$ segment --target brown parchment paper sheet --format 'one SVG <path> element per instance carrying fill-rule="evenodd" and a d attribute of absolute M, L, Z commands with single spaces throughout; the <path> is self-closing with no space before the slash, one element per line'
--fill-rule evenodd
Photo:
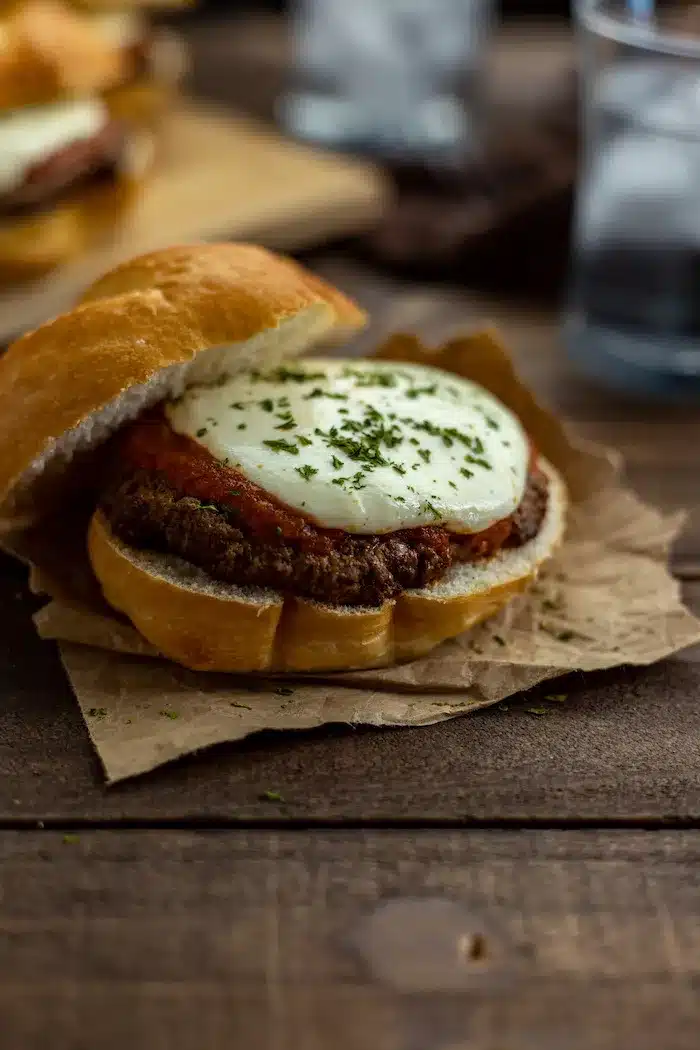
<path fill-rule="evenodd" d="M 495 332 L 488 328 L 431 350 L 411 336 L 394 335 L 377 356 L 436 364 L 481 382 L 517 413 L 541 452 L 560 470 L 568 484 L 571 503 L 566 541 L 528 594 L 520 597 L 494 619 L 410 664 L 384 669 L 287 680 L 246 678 L 191 672 L 160 658 L 133 628 L 104 606 L 87 564 L 83 544 L 86 507 L 29 533 L 7 537 L 5 544 L 32 564 L 31 585 L 53 598 L 35 617 L 40 636 L 60 641 L 61 656 L 109 783 L 142 773 L 179 756 L 219 742 L 235 741 L 261 729 L 304 729 L 332 722 L 382 726 L 425 725 L 470 712 L 570 670 L 602 669 L 622 664 L 648 664 L 700 640 L 700 624 L 682 604 L 678 585 L 667 569 L 668 548 L 682 526 L 682 515 L 666 516 L 640 501 L 620 484 L 620 459 L 610 451 L 575 440 L 517 379 L 508 355 Z"/>

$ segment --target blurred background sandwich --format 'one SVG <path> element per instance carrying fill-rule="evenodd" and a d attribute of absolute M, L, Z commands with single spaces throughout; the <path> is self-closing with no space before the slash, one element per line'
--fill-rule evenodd
<path fill-rule="evenodd" d="M 145 6 L 70 5 L 60 0 L 32 0 L 4 6 L 0 17 L 0 278 L 4 283 L 34 278 L 81 254 L 110 231 L 125 208 L 133 201 L 153 163 L 158 127 L 184 67 L 182 49 L 170 35 L 151 31 Z"/>

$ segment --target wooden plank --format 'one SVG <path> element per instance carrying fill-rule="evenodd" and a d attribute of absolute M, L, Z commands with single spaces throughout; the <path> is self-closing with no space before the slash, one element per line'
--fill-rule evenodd
<path fill-rule="evenodd" d="M 0 603 L 5 610 L 0 638 L 0 679 L 4 684 L 0 709 L 0 821 L 85 820 L 279 819 L 284 820 L 447 820 L 462 821 L 659 820 L 700 820 L 700 723 L 697 704 L 700 697 L 700 648 L 651 668 L 572 676 L 528 695 L 474 715 L 427 728 L 395 731 L 334 727 L 298 734 L 261 734 L 237 746 L 220 747 L 107 791 L 103 786 L 99 766 L 51 644 L 38 641 L 28 618 L 35 601 L 22 589 L 23 569 L 5 560 L 1 568 Z M 687 584 L 687 598 L 700 611 L 700 581 Z M 275 804 L 260 798 L 266 790 L 280 791 L 287 803 Z M 548 693 L 567 694 L 565 703 L 542 701 Z M 547 715 L 531 713 L 544 705 Z"/>
<path fill-rule="evenodd" d="M 0 835 L 0 1008 L 4 1045 L 30 1050 L 106 1050 L 241 1046 L 249 1050 L 455 1050 L 538 1050 L 565 1046 L 569 1050 L 695 1050 L 700 1019 L 699 833 L 346 833 L 153 832 L 91 832 L 65 838 L 61 833 L 5 832 Z"/>

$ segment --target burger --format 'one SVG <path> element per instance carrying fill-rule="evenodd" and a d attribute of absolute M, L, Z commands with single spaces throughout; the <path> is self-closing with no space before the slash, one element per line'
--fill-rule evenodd
<path fill-rule="evenodd" d="M 562 536 L 566 499 L 564 484 L 554 467 L 540 455 L 515 415 L 487 390 L 451 371 L 412 361 L 300 355 L 345 341 L 366 323 L 362 311 L 337 290 L 290 261 L 246 244 L 171 248 L 124 264 L 96 282 L 77 308 L 18 340 L 0 363 L 0 415 L 8 439 L 0 444 L 0 493 L 4 514 L 28 523 L 82 488 L 89 510 L 86 540 L 90 563 L 108 604 L 129 619 L 158 652 L 188 668 L 217 671 L 319 671 L 376 667 L 417 657 L 501 609 L 533 579 Z"/>
<path fill-rule="evenodd" d="M 0 50 L 0 276 L 7 280 L 35 277 L 80 253 L 112 227 L 117 216 L 131 200 L 151 161 L 152 135 L 128 120 L 114 118 L 102 94 L 121 82 L 127 67 L 120 52 L 100 37 L 81 15 L 52 0 L 36 0 L 10 10 L 0 24 L 3 46 Z"/>

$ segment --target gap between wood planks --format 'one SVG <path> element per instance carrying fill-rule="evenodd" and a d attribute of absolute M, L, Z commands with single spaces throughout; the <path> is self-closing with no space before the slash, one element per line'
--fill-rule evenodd
<path fill-rule="evenodd" d="M 55 832 L 124 831 L 188 831 L 192 830 L 289 831 L 398 831 L 466 830 L 523 831 L 533 830 L 550 831 L 631 831 L 648 832 L 682 830 L 700 830 L 700 818 L 670 816 L 666 817 L 602 818 L 572 818 L 513 817 L 493 818 L 465 817 L 373 818 L 293 817 L 248 818 L 195 816 L 187 818 L 145 818 L 65 819 L 61 818 L 33 819 L 21 818 L 0 820 L 0 833 L 7 831 Z"/>

